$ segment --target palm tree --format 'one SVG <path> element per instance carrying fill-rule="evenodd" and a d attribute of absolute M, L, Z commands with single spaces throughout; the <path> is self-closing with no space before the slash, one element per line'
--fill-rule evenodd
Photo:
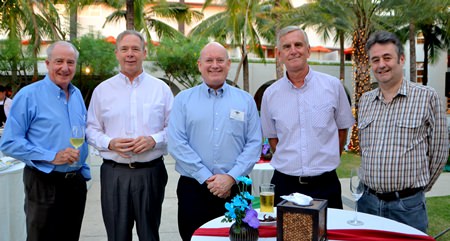
<path fill-rule="evenodd" d="M 183 36 L 178 31 L 162 21 L 152 17 L 153 16 L 160 18 L 165 18 L 179 20 L 183 20 L 189 24 L 193 21 L 200 20 L 203 16 L 203 14 L 197 11 L 192 11 L 186 4 L 174 2 L 143 0 L 126 0 L 126 3 L 121 0 L 107 0 L 107 4 L 117 9 L 117 10 L 107 17 L 104 25 L 111 22 L 117 22 L 122 19 L 126 19 L 126 28 L 144 32 L 148 40 L 152 40 L 150 32 L 153 30 L 157 33 L 158 37 L 166 36 L 171 38 L 175 38 Z M 122 9 L 125 3 L 126 7 L 126 11 Z"/>
<path fill-rule="evenodd" d="M 371 89 L 370 80 L 370 70 L 368 54 L 365 49 L 368 38 L 373 29 L 373 24 L 377 22 L 376 17 L 377 11 L 380 11 L 380 1 L 370 0 L 358 0 L 353 3 L 353 14 L 355 15 L 354 24 L 354 29 L 352 45 L 354 49 L 353 57 L 354 75 L 355 94 L 354 95 L 354 104 L 355 118 L 356 122 L 352 128 L 351 135 L 350 145 L 353 151 L 359 153 L 358 124 L 358 110 L 359 102 L 361 95 Z"/>
<path fill-rule="evenodd" d="M 201 36 L 205 38 L 213 37 L 216 41 L 224 43 L 230 43 L 230 47 L 238 47 L 241 52 L 241 61 L 238 67 L 238 71 L 234 81 L 236 84 L 241 66 L 243 67 L 243 86 L 244 90 L 249 91 L 249 70 L 247 51 L 255 53 L 265 61 L 261 38 L 268 39 L 273 38 L 275 32 L 271 31 L 258 31 L 266 25 L 270 24 L 272 20 L 268 20 L 265 16 L 259 15 L 263 10 L 265 5 L 261 4 L 259 0 L 249 0 L 245 1 L 237 0 L 226 0 L 224 4 L 227 8 L 222 12 L 220 12 L 204 20 L 191 31 L 190 36 Z M 211 0 L 207 0 L 202 8 L 206 8 L 211 2 Z"/>
<path fill-rule="evenodd" d="M 352 12 L 349 1 L 343 0 L 318 0 L 318 1 L 298 7 L 295 13 L 288 15 L 285 19 L 281 20 L 288 25 L 299 25 L 303 28 L 313 27 L 318 33 L 321 33 L 324 40 L 327 41 L 333 36 L 334 42 L 339 42 L 340 64 L 340 79 L 345 80 L 345 59 L 344 48 L 345 40 L 351 38 L 353 30 L 353 24 L 355 16 Z"/>
<path fill-rule="evenodd" d="M 438 59 L 440 51 L 444 50 L 448 50 L 450 46 L 450 22 L 449 18 L 450 14 L 450 0 L 429 0 L 430 13 L 435 13 L 430 15 L 422 21 L 417 23 L 418 30 L 421 32 L 424 38 L 424 46 L 423 44 L 424 55 L 423 66 L 424 66 L 422 83 L 427 86 L 428 82 L 428 63 L 434 63 Z"/>
<path fill-rule="evenodd" d="M 36 1 L 28 0 L 24 1 L 6 0 L 1 2 L 0 19 L 0 29 L 6 32 L 8 39 L 18 43 L 24 37 L 29 37 L 31 38 L 29 47 L 34 61 L 33 81 L 37 80 L 38 76 L 37 55 L 39 51 L 42 40 L 42 36 L 49 36 L 53 39 L 62 39 L 64 35 L 64 31 L 60 27 L 60 21 L 58 13 L 51 1 Z M 12 77 L 12 81 L 17 82 L 17 65 L 13 64 L 11 69 Z"/>
<path fill-rule="evenodd" d="M 262 3 L 261 2 L 262 8 L 262 13 L 258 15 L 265 17 L 267 21 L 271 22 L 261 28 L 260 31 L 261 32 L 273 33 L 273 36 L 268 36 L 267 40 L 276 47 L 276 38 L 280 30 L 283 26 L 282 20 L 284 15 L 286 15 L 291 12 L 292 12 L 294 8 L 289 0 L 268 0 Z M 275 58 L 276 62 L 275 66 L 276 68 L 276 79 L 280 79 L 284 73 L 284 67 L 279 60 L 278 56 L 276 54 Z"/>

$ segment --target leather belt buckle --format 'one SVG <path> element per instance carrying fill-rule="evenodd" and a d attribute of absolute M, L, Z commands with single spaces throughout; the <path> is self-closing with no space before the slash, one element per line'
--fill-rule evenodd
<path fill-rule="evenodd" d="M 129 168 L 133 169 L 137 167 L 134 166 L 134 163 L 130 162 L 128 164 Z"/>
<path fill-rule="evenodd" d="M 299 179 L 299 183 L 303 185 L 306 185 L 310 183 L 307 181 L 302 181 L 302 177 L 300 175 Z"/>
<path fill-rule="evenodd" d="M 76 176 L 76 172 L 68 172 L 70 173 L 65 173 L 65 179 L 69 179 L 72 178 Z"/>

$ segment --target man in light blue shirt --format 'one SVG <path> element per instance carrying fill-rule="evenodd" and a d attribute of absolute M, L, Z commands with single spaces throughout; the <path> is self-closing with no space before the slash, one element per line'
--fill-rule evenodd
<path fill-rule="evenodd" d="M 78 150 L 72 147 L 70 141 L 73 126 L 80 126 L 85 129 L 86 117 L 86 109 L 80 90 L 71 84 L 76 68 L 78 52 L 72 44 L 63 41 L 59 41 L 49 46 L 47 52 L 48 56 L 46 62 L 48 73 L 44 79 L 23 88 L 16 94 L 4 130 L 0 145 L 0 149 L 4 154 L 22 161 L 26 164 L 24 171 L 25 201 L 25 207 L 27 230 L 27 241 L 39 241 L 58 240 L 75 241 L 79 239 L 87 192 L 86 183 L 91 177 L 89 168 L 85 162 L 89 150 L 85 142 Z"/>
<path fill-rule="evenodd" d="M 231 63 L 226 50 L 222 45 L 214 42 L 207 44 L 203 49 L 197 63 L 203 79 L 203 84 L 181 92 L 175 98 L 172 111 L 169 119 L 168 138 L 169 153 L 176 159 L 176 170 L 181 176 L 179 180 L 177 189 L 178 203 L 178 223 L 180 235 L 184 241 L 189 240 L 196 229 L 211 219 L 224 215 L 225 211 L 225 202 L 229 201 L 237 192 L 236 177 L 248 175 L 260 157 L 262 136 L 260 128 L 260 122 L 255 102 L 247 92 L 240 90 L 225 83 Z"/>

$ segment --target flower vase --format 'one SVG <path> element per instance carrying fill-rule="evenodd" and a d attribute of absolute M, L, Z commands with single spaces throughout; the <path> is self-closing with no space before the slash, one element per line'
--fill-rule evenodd
<path fill-rule="evenodd" d="M 253 228 L 248 225 L 247 223 L 243 222 L 242 223 L 239 229 L 238 225 L 235 223 L 233 223 L 230 228 L 229 233 L 229 237 L 231 241 L 257 241 L 259 236 L 259 232 L 258 229 Z"/>

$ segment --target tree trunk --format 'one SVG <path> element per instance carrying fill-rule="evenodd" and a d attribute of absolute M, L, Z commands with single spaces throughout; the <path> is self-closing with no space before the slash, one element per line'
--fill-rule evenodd
<path fill-rule="evenodd" d="M 70 10 L 70 41 L 73 42 L 77 39 L 77 23 L 78 25 L 77 19 L 78 15 L 77 14 L 78 8 L 76 7 L 71 7 Z"/>
<path fill-rule="evenodd" d="M 244 60 L 243 63 L 243 89 L 248 92 L 249 92 L 249 69 L 248 56 L 246 53 L 244 57 L 243 55 Z"/>
<path fill-rule="evenodd" d="M 185 35 L 185 24 L 184 20 L 180 20 L 182 21 L 178 21 L 178 31 L 184 35 Z M 179 0 L 179 3 L 183 4 L 186 2 L 183 0 Z"/>
<path fill-rule="evenodd" d="M 31 17 L 31 22 L 34 27 L 34 32 L 32 38 L 34 41 L 32 49 L 32 55 L 34 60 L 33 67 L 33 73 L 32 82 L 33 82 L 37 81 L 38 77 L 38 68 L 37 59 L 38 51 L 40 46 L 41 40 L 40 42 L 39 28 L 37 23 L 36 16 L 34 12 L 32 12 Z M 30 0 L 28 3 L 31 10 L 32 11 L 34 11 L 33 4 Z"/>
<path fill-rule="evenodd" d="M 359 101 L 363 93 L 370 90 L 370 74 L 369 61 L 368 56 L 365 50 L 365 46 L 368 38 L 368 32 L 367 28 L 370 26 L 359 27 L 359 28 L 355 30 L 352 45 L 354 49 L 353 61 L 353 65 L 355 69 L 353 79 L 354 77 L 354 83 L 355 89 L 354 93 L 355 118 L 356 122 L 352 128 L 351 135 L 350 144 L 351 150 L 357 153 L 360 151 L 358 135 L 358 115 L 357 117 Z"/>
<path fill-rule="evenodd" d="M 425 85 L 427 85 L 428 81 L 428 71 L 429 53 L 429 41 L 428 41 L 426 36 L 424 36 L 424 45 L 423 49 L 424 53 L 423 70 L 422 84 Z"/>
<path fill-rule="evenodd" d="M 339 40 L 340 48 L 339 52 L 340 56 L 340 79 L 341 81 L 345 81 L 345 61 L 344 44 L 345 40 L 344 38 L 344 34 L 343 32 L 339 32 Z"/>
<path fill-rule="evenodd" d="M 134 0 L 126 0 L 126 29 L 129 30 L 133 30 L 135 29 L 134 24 Z"/>
<path fill-rule="evenodd" d="M 416 57 L 415 30 L 415 24 L 411 21 L 409 24 L 409 33 L 410 53 L 410 81 L 413 82 L 417 82 L 417 78 L 416 63 Z"/>
<path fill-rule="evenodd" d="M 276 79 L 279 79 L 283 77 L 284 73 L 284 67 L 282 63 L 280 61 L 277 54 L 277 48 L 274 49 L 275 53 L 276 69 Z M 280 30 L 280 26 L 277 24 L 275 28 L 275 47 L 277 43 L 276 40 L 278 36 L 278 34 Z M 280 7 L 280 0 L 276 0 L 274 4 L 275 7 Z M 277 23 L 279 23 L 280 15 L 277 14 L 276 17 Z"/>

